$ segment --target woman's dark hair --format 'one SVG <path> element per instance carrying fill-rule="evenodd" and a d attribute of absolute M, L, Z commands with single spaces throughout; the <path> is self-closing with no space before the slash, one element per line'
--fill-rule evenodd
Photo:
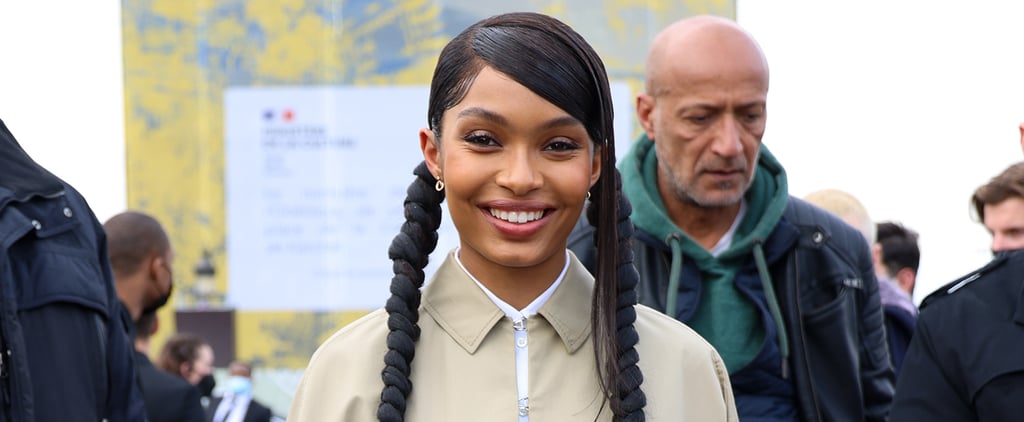
<path fill-rule="evenodd" d="M 157 360 L 157 366 L 165 371 L 181 378 L 180 368 L 183 363 L 187 363 L 190 368 L 199 356 L 199 349 L 203 346 L 208 344 L 204 339 L 196 335 L 189 333 L 178 333 L 166 340 Z"/>
<path fill-rule="evenodd" d="M 439 143 L 443 113 L 463 100 L 475 78 L 485 66 L 503 73 L 580 121 L 597 147 L 602 163 L 600 179 L 591 190 L 592 201 L 587 213 L 596 228 L 597 266 L 591 320 L 594 330 L 594 345 L 601 384 L 616 420 L 643 421 L 646 399 L 640 387 L 643 377 L 638 365 L 637 333 L 635 328 L 638 274 L 633 265 L 633 254 L 630 245 L 634 229 L 628 218 L 632 208 L 621 194 L 621 181 L 615 166 L 612 100 L 606 73 L 600 57 L 580 35 L 555 18 L 535 13 L 509 13 L 488 18 L 469 27 L 449 42 L 440 54 L 431 85 L 427 122 Z M 395 273 L 386 307 L 389 314 L 386 365 L 382 373 L 384 384 L 377 416 L 381 421 L 402 421 L 412 386 L 409 375 L 419 333 L 418 310 L 428 256 L 435 248 L 444 194 L 434 189 L 435 178 L 422 162 L 414 172 L 416 179 L 408 189 L 405 204 L 406 221 L 389 249 Z"/>

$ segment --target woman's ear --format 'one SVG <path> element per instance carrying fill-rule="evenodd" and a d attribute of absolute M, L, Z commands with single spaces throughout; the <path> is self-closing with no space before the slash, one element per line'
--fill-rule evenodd
<path fill-rule="evenodd" d="M 603 162 L 602 158 L 603 150 L 603 146 L 596 144 L 594 151 L 592 159 L 592 173 L 590 179 L 590 188 L 594 188 L 593 187 L 599 179 L 601 174 L 601 167 Z"/>
<path fill-rule="evenodd" d="M 440 140 L 435 138 L 435 134 L 430 128 L 421 128 L 419 132 L 420 144 L 424 159 L 430 171 L 436 178 L 440 179 L 442 174 L 442 164 L 440 154 L 439 144 Z"/>
<path fill-rule="evenodd" d="M 179 372 L 180 376 L 187 379 L 189 375 L 191 372 L 191 363 L 189 362 L 182 362 L 179 366 Z"/>

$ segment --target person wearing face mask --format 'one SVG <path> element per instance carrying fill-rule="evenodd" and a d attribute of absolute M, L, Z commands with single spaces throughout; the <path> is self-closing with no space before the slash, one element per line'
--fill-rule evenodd
<path fill-rule="evenodd" d="M 173 289 L 173 275 L 172 271 L 174 252 L 167 234 L 160 223 L 150 215 L 135 211 L 126 211 L 109 218 L 103 226 L 107 236 L 107 248 L 114 276 L 117 295 L 131 316 L 133 321 L 137 321 L 143 313 L 154 312 L 167 302 Z"/>
<path fill-rule="evenodd" d="M 107 237 L 107 249 L 114 275 L 117 296 L 131 316 L 135 326 L 134 347 L 135 367 L 149 422 L 200 422 L 204 420 L 204 411 L 201 403 L 199 390 L 186 380 L 160 370 L 149 360 L 150 339 L 157 329 L 157 310 L 167 303 L 173 289 L 173 276 L 172 271 L 174 252 L 167 234 L 160 223 L 150 215 L 135 211 L 126 211 L 112 217 L 103 224 Z"/>
<path fill-rule="evenodd" d="M 207 421 L 212 422 L 270 422 L 273 416 L 270 409 L 254 400 L 252 396 L 252 369 L 250 365 L 244 362 L 234 361 L 229 364 L 229 376 L 226 382 L 225 390 L 222 396 L 212 398 L 207 413 Z"/>
<path fill-rule="evenodd" d="M 165 371 L 183 378 L 198 388 L 205 406 L 211 397 L 216 384 L 212 374 L 213 370 L 214 355 L 213 350 L 209 343 L 201 337 L 188 333 L 179 333 L 166 340 L 158 359 L 158 366 Z"/>

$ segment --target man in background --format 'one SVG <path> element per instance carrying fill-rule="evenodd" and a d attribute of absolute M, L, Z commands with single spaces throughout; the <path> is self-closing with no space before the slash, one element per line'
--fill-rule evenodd
<path fill-rule="evenodd" d="M 118 300 L 107 254 L 104 231 L 83 197 L 73 188 L 30 158 L 4 123 L 0 121 L 0 288 L 0 388 L 5 406 L 4 417 L 14 421 L 145 421 L 145 411 L 136 380 L 130 336 L 132 320 Z"/>
<path fill-rule="evenodd" d="M 992 247 L 994 259 L 987 265 L 938 289 L 923 300 L 917 328 L 911 342 L 899 381 L 890 420 L 894 422 L 936 420 L 1002 421 L 1019 420 L 1024 413 L 1024 362 L 1020 355 L 1024 347 L 1024 162 L 1013 165 L 976 190 L 972 198 L 978 216 L 993 236 Z"/>
<path fill-rule="evenodd" d="M 1024 248 L 1024 162 L 1019 162 L 1007 168 L 984 185 L 978 188 L 972 196 L 972 205 L 978 218 L 992 236 L 991 250 L 994 252 Z"/>
<path fill-rule="evenodd" d="M 173 287 L 173 264 L 174 252 L 167 235 L 160 223 L 154 218 L 141 212 L 127 211 L 109 218 L 103 225 L 107 235 L 107 248 L 114 274 L 118 297 L 131 314 L 133 321 L 138 319 L 144 312 L 152 312 L 164 305 L 169 298 Z"/>
<path fill-rule="evenodd" d="M 779 421 L 879 421 L 885 419 L 891 402 L 892 379 L 877 283 L 864 237 L 835 217 L 788 194 L 785 169 L 761 142 L 767 119 L 768 65 L 761 48 L 749 33 L 725 18 L 702 16 L 678 21 L 659 33 L 651 43 L 646 68 L 646 90 L 636 98 L 637 115 L 644 131 L 620 163 L 623 191 L 633 206 L 635 264 L 640 274 L 639 301 L 691 326 L 717 349 L 728 367 L 740 420 Z M 582 220 L 568 240 L 571 248 L 590 269 L 594 269 L 593 228 Z"/>
<path fill-rule="evenodd" d="M 893 281 L 906 295 L 906 299 L 910 300 L 913 294 L 920 262 L 920 249 L 918 239 L 918 233 L 897 222 L 886 221 L 876 224 L 876 245 L 873 256 L 875 263 L 876 272 L 880 278 L 884 278 Z"/>
<path fill-rule="evenodd" d="M 216 397 L 212 399 L 209 407 L 210 411 L 208 421 L 215 422 L 270 422 L 273 416 L 270 409 L 254 400 L 252 396 L 252 368 L 247 362 L 233 361 L 228 365 L 229 377 L 226 383 L 225 391 L 222 397 Z"/>
<path fill-rule="evenodd" d="M 895 372 L 899 375 L 914 329 L 919 311 L 912 299 L 920 260 L 920 252 L 917 233 L 896 222 L 883 222 L 876 225 L 877 229 L 876 242 L 873 249 L 873 255 L 876 273 L 879 279 L 880 293 L 886 319 L 887 335 L 889 339 L 890 352 Z"/>
<path fill-rule="evenodd" d="M 110 259 L 114 274 L 118 297 L 135 320 L 135 362 L 140 381 L 149 422 L 201 422 L 204 418 L 199 389 L 186 381 L 156 368 L 148 357 L 150 338 L 156 331 L 158 325 L 156 311 L 167 302 L 173 289 L 173 264 L 174 252 L 168 236 L 160 223 L 150 215 L 135 211 L 126 211 L 112 217 L 104 223 Z"/>

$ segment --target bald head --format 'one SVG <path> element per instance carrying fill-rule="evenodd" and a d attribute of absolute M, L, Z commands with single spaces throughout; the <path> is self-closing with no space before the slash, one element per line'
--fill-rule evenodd
<path fill-rule="evenodd" d="M 752 36 L 734 22 L 721 17 L 704 15 L 680 20 L 668 26 L 655 37 L 649 50 L 646 66 L 646 89 L 648 94 L 656 97 L 681 88 L 679 78 L 686 78 L 691 82 L 716 78 L 725 70 L 735 71 L 740 68 L 750 78 L 763 81 L 764 89 L 768 89 L 768 65 L 761 48 Z"/>
<path fill-rule="evenodd" d="M 159 222 L 151 216 L 139 212 L 127 211 L 112 217 L 103 224 L 107 236 L 108 250 L 113 270 L 117 279 L 139 271 L 151 256 L 164 256 L 170 248 L 169 238 Z"/>
<path fill-rule="evenodd" d="M 866 207 L 854 196 L 847 192 L 836 189 L 824 189 L 810 193 L 804 197 L 805 200 L 835 215 L 854 228 L 860 231 L 870 245 L 875 243 L 876 235 L 876 228 L 870 217 Z"/>

